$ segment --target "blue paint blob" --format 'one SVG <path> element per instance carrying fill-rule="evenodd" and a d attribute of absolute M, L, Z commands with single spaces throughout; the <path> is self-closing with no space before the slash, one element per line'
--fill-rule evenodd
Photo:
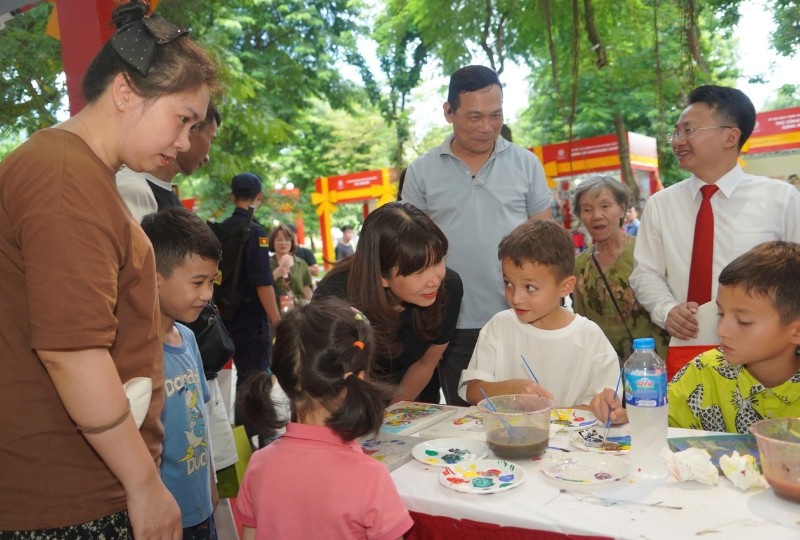
<path fill-rule="evenodd" d="M 463 459 L 461 455 L 455 454 L 446 454 L 441 457 L 442 461 L 448 464 L 454 464 L 459 462 Z"/>

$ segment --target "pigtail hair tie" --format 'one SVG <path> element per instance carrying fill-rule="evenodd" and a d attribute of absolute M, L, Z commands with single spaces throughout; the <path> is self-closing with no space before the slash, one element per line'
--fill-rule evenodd
<path fill-rule="evenodd" d="M 354 341 L 353 346 L 360 349 L 360 350 L 364 350 L 365 346 L 364 342 L 357 340 L 358 341 Z"/>

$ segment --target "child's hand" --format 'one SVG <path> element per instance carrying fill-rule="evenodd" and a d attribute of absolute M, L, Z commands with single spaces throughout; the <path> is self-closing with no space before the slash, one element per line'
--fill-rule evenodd
<path fill-rule="evenodd" d="M 528 394 L 547 398 L 553 400 L 553 394 L 541 385 L 528 379 L 512 379 L 507 381 L 508 387 L 512 394 Z"/>
<path fill-rule="evenodd" d="M 605 423 L 608 418 L 610 413 L 612 424 L 622 424 L 628 422 L 627 411 L 623 408 L 619 397 L 615 397 L 614 389 L 606 388 L 593 398 L 590 404 L 591 410 L 601 423 Z"/>

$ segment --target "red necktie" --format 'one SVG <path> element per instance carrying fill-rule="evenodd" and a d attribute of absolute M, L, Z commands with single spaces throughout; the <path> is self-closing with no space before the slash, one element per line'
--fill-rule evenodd
<path fill-rule="evenodd" d="M 697 215 L 694 236 L 687 301 L 696 302 L 700 305 L 704 304 L 711 300 L 712 278 L 712 267 L 714 243 L 714 217 L 710 199 L 719 188 L 715 185 L 706 185 L 701 187 L 702 201 Z"/>

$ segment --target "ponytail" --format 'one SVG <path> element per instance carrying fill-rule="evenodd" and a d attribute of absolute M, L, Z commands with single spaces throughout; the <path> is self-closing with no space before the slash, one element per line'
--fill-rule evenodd
<path fill-rule="evenodd" d="M 271 439 L 275 437 L 280 429 L 284 428 L 288 420 L 279 413 L 280 405 L 273 400 L 272 393 L 274 387 L 272 375 L 269 371 L 254 373 L 247 378 L 239 390 L 236 402 L 236 416 L 242 418 L 244 422 L 253 426 L 261 437 Z"/>
<path fill-rule="evenodd" d="M 336 431 L 345 440 L 351 440 L 369 434 L 375 433 L 379 430 L 383 420 L 384 411 L 393 393 L 391 387 L 369 378 L 362 379 L 356 373 L 344 378 L 344 386 L 346 390 L 346 395 L 341 405 L 328 420 L 327 425 Z"/>

